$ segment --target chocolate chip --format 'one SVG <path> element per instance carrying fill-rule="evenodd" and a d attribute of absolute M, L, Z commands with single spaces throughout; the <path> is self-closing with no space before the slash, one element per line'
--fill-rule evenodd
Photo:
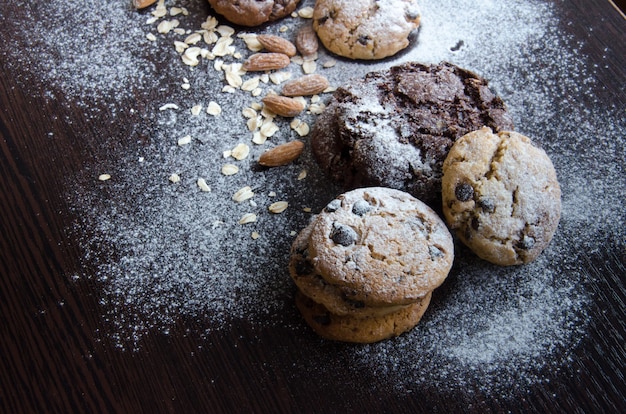
<path fill-rule="evenodd" d="M 360 35 L 362 36 L 359 36 L 357 40 L 358 40 L 359 43 L 365 46 L 366 45 L 367 45 L 370 40 L 369 36 L 364 35 Z"/>
<path fill-rule="evenodd" d="M 444 254 L 442 250 L 435 246 L 429 246 L 429 253 L 432 261 L 434 261 L 444 256 Z"/>
<path fill-rule="evenodd" d="M 471 221 L 471 225 L 472 229 L 477 230 L 479 229 L 480 225 L 480 221 L 478 217 L 473 217 Z"/>
<path fill-rule="evenodd" d="M 314 267 L 310 261 L 306 259 L 302 259 L 297 262 L 295 266 L 295 270 L 298 276 L 299 275 L 308 275 L 314 272 Z"/>
<path fill-rule="evenodd" d="M 325 211 L 330 213 L 333 212 L 337 211 L 340 207 L 341 205 L 341 201 L 337 199 L 333 199 L 325 208 Z"/>
<path fill-rule="evenodd" d="M 536 240 L 532 237 L 525 235 L 524 235 L 518 244 L 518 247 L 521 249 L 527 250 L 531 249 L 534 245 Z"/>
<path fill-rule="evenodd" d="M 333 228 L 329 237 L 337 244 L 347 247 L 351 245 L 356 243 L 358 236 L 356 232 L 350 227 L 341 223 L 333 222 Z"/>
<path fill-rule="evenodd" d="M 472 186 L 470 184 L 466 183 L 459 183 L 455 188 L 455 196 L 459 201 L 463 202 L 468 201 L 472 199 L 474 195 L 474 190 Z"/>
<path fill-rule="evenodd" d="M 411 21 L 415 20 L 420 17 L 421 14 L 419 10 L 417 9 L 413 9 L 411 10 L 407 10 L 405 14 L 406 18 Z"/>
<path fill-rule="evenodd" d="M 492 200 L 485 198 L 481 198 L 478 202 L 478 204 L 482 209 L 485 212 L 489 213 L 493 213 L 495 210 L 495 204 Z"/>
<path fill-rule="evenodd" d="M 326 314 L 317 314 L 312 316 L 312 318 L 315 322 L 319 324 L 319 325 L 326 326 L 331 324 L 331 319 L 329 314 L 325 313 Z"/>
<path fill-rule="evenodd" d="M 372 210 L 372 206 L 365 200 L 359 200 L 354 203 L 352 210 L 352 213 L 361 216 Z"/>

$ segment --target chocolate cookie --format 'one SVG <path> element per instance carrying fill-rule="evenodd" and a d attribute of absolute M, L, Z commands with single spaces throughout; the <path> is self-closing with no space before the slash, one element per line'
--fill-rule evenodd
<path fill-rule="evenodd" d="M 322 42 L 327 49 L 341 56 L 356 59 L 381 59 L 395 54 L 409 45 L 409 35 L 416 30 L 420 23 L 421 14 L 416 0 L 388 0 L 366 1 L 342 0 L 318 0 L 315 5 L 313 17 L 313 27 Z"/>
<path fill-rule="evenodd" d="M 495 134 L 487 127 L 463 136 L 454 144 L 443 165 L 443 211 L 447 222 L 457 233 L 459 238 L 481 258 L 500 265 L 511 265 L 527 263 L 535 259 L 547 246 L 555 233 L 560 218 L 561 204 L 561 191 L 552 162 L 543 150 L 534 146 L 529 138 L 514 132 L 502 132 Z"/>
<path fill-rule="evenodd" d="M 371 343 L 397 336 L 413 328 L 420 321 L 428 306 L 431 298 L 431 293 L 411 304 L 396 311 L 380 316 L 371 316 L 359 317 L 351 315 L 337 315 L 330 312 L 322 305 L 317 303 L 301 293 L 296 294 L 296 304 L 308 325 L 319 335 L 327 339 L 347 342 L 364 343 Z"/>
<path fill-rule="evenodd" d="M 443 222 L 433 210 L 407 193 L 389 188 L 378 187 L 353 190 L 336 198 L 316 217 L 311 231 L 308 248 L 309 259 L 322 279 L 340 291 L 343 298 L 369 306 L 388 306 L 409 304 L 415 302 L 440 285 L 447 276 L 452 265 L 454 253 L 452 237 Z"/>
<path fill-rule="evenodd" d="M 285 17 L 293 12 L 300 0 L 208 0 L 210 4 L 217 13 L 222 15 L 231 22 L 243 26 L 256 26 Z"/>
<path fill-rule="evenodd" d="M 386 186 L 406 191 L 432 206 L 440 206 L 442 164 L 450 148 L 456 140 L 468 132 L 487 126 L 496 131 L 513 129 L 513 125 L 503 101 L 491 91 L 486 80 L 471 72 L 449 63 L 430 65 L 408 63 L 383 71 L 369 73 L 365 78 L 354 80 L 336 91 L 324 112 L 318 118 L 311 134 L 312 150 L 322 169 L 348 189 L 367 186 Z"/>

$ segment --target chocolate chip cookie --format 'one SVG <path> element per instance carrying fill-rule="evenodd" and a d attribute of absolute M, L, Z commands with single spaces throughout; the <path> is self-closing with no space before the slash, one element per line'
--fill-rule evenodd
<path fill-rule="evenodd" d="M 340 288 L 324 280 L 314 267 L 309 252 L 309 243 L 313 222 L 299 233 L 292 245 L 289 266 L 290 275 L 301 293 L 322 306 L 327 310 L 335 315 L 341 316 L 350 315 L 359 317 L 370 316 L 382 316 L 389 313 L 395 312 L 409 305 L 383 306 L 366 306 L 364 302 L 348 299 L 342 292 Z"/>
<path fill-rule="evenodd" d="M 452 238 L 445 224 L 433 210 L 407 193 L 393 189 L 376 187 L 357 189 L 341 195 L 330 203 L 316 218 L 311 231 L 308 248 L 311 263 L 323 280 L 340 291 L 345 299 L 371 306 L 389 306 L 410 304 L 418 300 L 439 286 L 446 278 L 452 265 L 454 255 Z"/>
<path fill-rule="evenodd" d="M 431 298 L 431 293 L 411 304 L 384 315 L 372 316 L 338 315 L 329 311 L 322 305 L 316 302 L 299 292 L 296 295 L 296 304 L 308 325 L 320 336 L 327 339 L 346 342 L 363 343 L 372 343 L 400 335 L 416 326 L 427 309 Z"/>
<path fill-rule="evenodd" d="M 329 339 L 352 342 L 374 342 L 401 334 L 416 325 L 428 307 L 433 290 L 443 282 L 451 268 L 454 255 L 452 237 L 439 217 L 427 206 L 407 193 L 395 189 L 377 187 L 357 189 L 341 195 L 332 201 L 299 234 L 292 245 L 289 272 L 298 289 L 296 303 L 307 323 L 320 335 Z"/>
<path fill-rule="evenodd" d="M 516 265 L 532 262 L 547 246 L 555 233 L 560 218 L 561 204 L 561 192 L 554 167 L 546 152 L 535 146 L 528 137 L 514 132 L 493 133 L 489 128 L 483 128 L 461 137 L 451 149 L 443 165 L 443 212 L 448 225 L 456 231 L 460 240 L 480 257 L 493 263 L 501 265 Z"/>
<path fill-rule="evenodd" d="M 208 0 L 213 9 L 219 14 L 223 16 L 231 22 L 243 26 L 256 26 L 282 18 L 292 13 L 295 9 L 300 0 Z"/>
<path fill-rule="evenodd" d="M 381 59 L 395 54 L 410 44 L 409 37 L 416 30 L 420 23 L 421 14 L 416 0 L 388 0 L 366 1 L 342 0 L 318 0 L 315 5 L 313 17 L 313 26 L 325 48 L 338 55 L 354 59 Z"/>
<path fill-rule="evenodd" d="M 432 206 L 440 206 L 442 165 L 450 148 L 456 140 L 467 133 L 486 126 L 496 131 L 513 130 L 513 124 L 503 101 L 490 89 L 486 80 L 475 73 L 449 63 L 430 65 L 411 62 L 383 71 L 372 72 L 361 79 L 355 79 L 336 91 L 324 112 L 318 117 L 311 134 L 312 151 L 323 170 L 347 189 L 369 186 L 383 186 L 403 190 Z"/>

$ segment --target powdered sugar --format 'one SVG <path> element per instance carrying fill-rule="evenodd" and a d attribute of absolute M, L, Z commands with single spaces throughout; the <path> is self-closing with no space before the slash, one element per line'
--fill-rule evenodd
<path fill-rule="evenodd" d="M 30 21 L 31 25 L 17 30 L 23 32 L 30 42 L 29 47 L 21 50 L 31 52 L 23 55 L 18 55 L 19 64 L 32 65 L 45 81 L 55 83 L 65 94 L 98 98 L 109 95 L 117 97 L 131 94 L 133 88 L 146 88 L 155 83 L 160 77 L 157 71 L 154 59 L 147 58 L 142 49 L 150 49 L 150 43 L 146 38 L 145 26 L 139 23 L 146 18 L 139 17 L 131 7 L 129 2 L 105 2 L 92 0 L 76 2 L 53 0 L 44 4 L 26 5 L 22 8 L 27 17 L 22 21 Z M 125 32 L 123 36 L 116 35 L 121 30 Z M 30 54 L 36 51 L 36 57 Z"/>
<path fill-rule="evenodd" d="M 137 100 L 132 110 L 149 136 L 147 143 L 132 140 L 106 161 L 87 166 L 67 183 L 77 215 L 76 234 L 84 240 L 86 268 L 96 268 L 96 274 L 76 274 L 77 280 L 96 279 L 102 288 L 102 307 L 110 335 L 121 345 L 141 346 L 141 337 L 155 330 L 165 332 L 182 319 L 202 320 L 209 330 L 230 329 L 229 320 L 244 319 L 255 325 L 288 325 L 307 342 L 308 334 L 297 320 L 285 320 L 285 310 L 293 308 L 293 287 L 286 271 L 289 244 L 311 216 L 303 208 L 317 212 L 340 191 L 321 174 L 307 149 L 298 162 L 279 169 L 259 170 L 254 161 L 266 147 L 294 138 L 286 120 L 277 119 L 280 129 L 265 146 L 253 145 L 241 109 L 258 99 L 241 91 L 222 93 L 223 75 L 214 71 L 212 62 L 203 62 L 193 70 L 183 64 L 173 45 L 176 33 L 158 34 L 156 24 L 146 25 L 149 15 L 131 10 L 127 1 L 92 1 L 48 0 L 44 6 L 26 5 L 23 10 L 33 23 L 30 27 L 13 27 L 8 16 L 0 13 L 0 21 L 14 31 L 17 47 L 0 51 L 15 66 L 30 66 L 51 99 L 63 95 L 90 110 L 94 102 L 107 101 L 111 126 L 127 120 L 129 109 L 117 105 Z M 380 374 L 381 382 L 395 384 L 399 393 L 430 386 L 452 391 L 468 386 L 478 392 L 506 396 L 529 385 L 547 380 L 564 365 L 585 333 L 585 312 L 590 298 L 585 289 L 584 256 L 593 255 L 598 236 L 623 241 L 624 214 L 623 205 L 624 183 L 610 178 L 623 176 L 623 108 L 608 107 L 595 97 L 595 74 L 576 43 L 561 33 L 554 7 L 540 1 L 421 1 L 422 23 L 416 47 L 392 60 L 368 63 L 341 61 L 323 72 L 335 86 L 352 77 L 410 59 L 428 63 L 448 60 L 485 76 L 508 104 L 518 129 L 546 149 L 555 164 L 563 192 L 563 209 L 560 227 L 551 245 L 537 261 L 524 267 L 500 268 L 477 260 L 467 249 L 458 246 L 457 261 L 446 283 L 437 292 L 423 321 L 414 330 L 398 339 L 368 346 L 344 348 L 339 354 L 322 355 L 329 365 L 316 368 L 324 375 L 334 375 L 334 361 L 350 360 L 350 371 Z M 204 0 L 175 2 L 190 9 L 189 17 L 180 16 L 180 28 L 198 30 L 208 8 Z M 222 154 L 239 143 L 250 144 L 251 154 L 245 160 L 224 159 Z M 223 108 L 220 115 L 191 114 L 191 107 L 215 101 Z M 256 196 L 239 204 L 231 200 L 232 193 L 249 184 Z M 294 33 L 303 20 L 288 18 L 263 30 L 276 32 L 284 24 Z M 287 211 L 276 215 L 266 211 L 271 203 L 282 200 L 290 202 Z M 237 164 L 239 173 L 226 177 L 220 172 L 224 163 Z M 238 220 L 247 213 L 257 214 L 257 222 L 241 225 Z M 202 176 L 212 191 L 204 192 L 196 184 Z M 178 146 L 177 140 L 188 135 L 192 138 L 188 145 Z M 243 40 L 236 38 L 235 45 L 245 52 Z M 109 181 L 96 180 L 103 173 L 110 174 Z M 168 102 L 179 107 L 159 111 Z M 312 124 L 314 116 L 306 113 L 302 118 Z M 305 180 L 297 180 L 303 170 L 308 171 Z M 175 172 L 181 182 L 167 180 Z M 300 69 L 292 64 L 289 70 L 298 75 Z M 147 40 L 146 33 L 154 33 L 156 41 Z M 15 53 L 26 48 L 31 54 Z M 317 344 L 306 344 L 315 352 Z"/>

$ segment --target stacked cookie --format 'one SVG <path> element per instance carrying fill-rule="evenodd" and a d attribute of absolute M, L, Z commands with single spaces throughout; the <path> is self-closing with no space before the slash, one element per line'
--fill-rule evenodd
<path fill-rule="evenodd" d="M 373 187 L 354 190 L 341 195 L 327 205 L 298 236 L 291 247 L 290 273 L 298 289 L 296 304 L 309 325 L 321 336 L 330 339 L 349 342 L 370 343 L 401 334 L 417 324 L 428 307 L 432 291 L 443 283 L 453 263 L 453 240 L 444 223 L 433 210 L 407 193 L 389 188 Z"/>

